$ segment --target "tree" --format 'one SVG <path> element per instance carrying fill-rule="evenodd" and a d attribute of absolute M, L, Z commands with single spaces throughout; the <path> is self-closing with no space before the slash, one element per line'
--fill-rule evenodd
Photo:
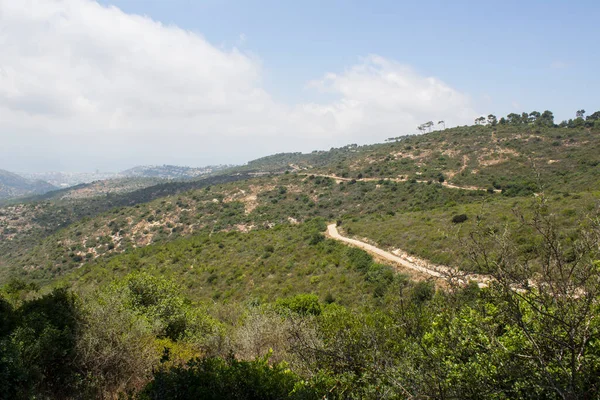
<path fill-rule="evenodd" d="M 487 119 L 483 116 L 481 116 L 475 119 L 475 125 L 481 125 L 485 124 L 486 120 Z"/>
<path fill-rule="evenodd" d="M 528 122 L 531 123 L 536 123 L 536 122 L 541 116 L 541 114 L 537 111 L 532 111 L 529 115 L 529 117 Z"/>
<path fill-rule="evenodd" d="M 540 125 L 550 127 L 554 126 L 554 116 L 552 112 L 548 110 L 545 110 L 537 120 L 538 125 Z"/>
<path fill-rule="evenodd" d="M 438 120 L 438 125 L 442 125 L 442 129 L 446 130 L 444 129 L 446 129 L 445 126 L 445 122 L 444 120 L 440 120 L 439 122 Z"/>
<path fill-rule="evenodd" d="M 585 124 L 586 127 L 588 128 L 597 127 L 597 122 L 600 121 L 600 111 L 597 111 L 592 114 L 586 117 Z"/>
<path fill-rule="evenodd" d="M 434 124 L 433 121 L 429 121 L 425 123 L 425 127 L 429 130 L 430 133 Z"/>
<path fill-rule="evenodd" d="M 487 118 L 487 123 L 491 125 L 492 126 L 496 126 L 497 124 L 497 117 L 494 115 L 493 114 L 489 114 Z"/>
<path fill-rule="evenodd" d="M 586 121 L 588 120 L 593 121 L 600 120 L 600 111 L 597 111 L 592 114 L 586 117 Z"/>
<path fill-rule="evenodd" d="M 585 114 L 585 110 L 583 109 L 576 111 L 576 117 L 579 118 L 583 118 Z"/>
<path fill-rule="evenodd" d="M 521 122 L 521 117 L 519 114 L 513 113 L 511 113 L 507 115 L 507 120 L 508 124 L 515 125 L 520 124 Z"/>
<path fill-rule="evenodd" d="M 427 122 L 422 124 L 417 127 L 417 128 L 421 133 L 425 133 L 428 130 L 430 133 L 434 124 L 433 121 L 429 121 Z"/>
<path fill-rule="evenodd" d="M 584 117 L 579 117 L 573 120 L 569 120 L 569 127 L 572 128 L 581 128 L 585 126 L 585 120 L 582 118 Z"/>

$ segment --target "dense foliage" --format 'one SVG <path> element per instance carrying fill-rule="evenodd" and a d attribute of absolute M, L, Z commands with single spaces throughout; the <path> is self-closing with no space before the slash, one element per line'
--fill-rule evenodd
<path fill-rule="evenodd" d="M 556 218 L 546 211 L 544 202 L 523 222 L 533 230 L 533 250 L 542 260 L 537 273 L 528 276 L 528 262 L 517 242 L 489 229 L 474 233 L 469 253 L 474 264 L 496 264 L 495 280 L 487 289 L 473 285 L 437 289 L 432 283 L 393 279 L 377 302 L 342 306 L 336 300 L 305 294 L 283 297 L 259 304 L 238 302 L 225 305 L 190 302 L 173 281 L 143 272 L 133 273 L 89 291 L 58 289 L 44 295 L 35 294 L 38 288 L 15 280 L 3 289 L 1 338 L 2 356 L 0 366 L 4 398 L 72 398 L 76 394 L 97 397 L 126 393 L 141 399 L 182 399 L 205 398 L 272 399 L 449 398 L 596 398 L 600 392 L 600 327 L 596 317 L 600 303 L 599 249 L 600 225 L 594 220 L 564 237 L 557 229 Z M 377 268 L 363 251 L 348 251 L 353 269 L 367 272 Z M 487 258 L 485 249 L 494 249 L 497 255 L 494 259 Z"/>

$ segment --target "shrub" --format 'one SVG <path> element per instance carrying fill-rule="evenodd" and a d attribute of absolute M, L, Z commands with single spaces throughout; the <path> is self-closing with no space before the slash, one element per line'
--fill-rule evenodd
<path fill-rule="evenodd" d="M 55 289 L 53 292 L 38 299 L 32 300 L 24 303 L 17 312 L 18 327 L 14 331 L 12 335 L 12 341 L 16 346 L 21 362 L 28 367 L 28 379 L 35 392 L 42 394 L 41 398 L 66 398 L 76 392 L 81 381 L 76 364 L 77 353 L 75 349 L 80 311 L 76 297 L 65 289 Z"/>
<path fill-rule="evenodd" d="M 123 307 L 124 299 L 112 294 L 100 292 L 89 298 L 84 307 L 83 328 L 77 341 L 78 366 L 94 378 L 90 390 L 97 398 L 111 398 L 113 394 L 137 388 L 148 381 L 151 377 L 150 371 L 159 364 L 160 353 L 154 345 L 155 336 L 150 321 L 133 310 Z"/>
<path fill-rule="evenodd" d="M 215 321 L 202 313 L 199 309 L 193 308 L 185 298 L 181 295 L 179 287 L 172 281 L 161 277 L 157 277 L 144 273 L 132 273 L 123 280 L 112 285 L 115 295 L 123 296 L 123 302 L 126 307 L 143 315 L 152 321 L 159 337 L 166 338 L 176 341 L 191 335 L 203 335 L 212 333 L 216 326 Z"/>
<path fill-rule="evenodd" d="M 324 237 L 322 234 L 318 233 L 313 233 L 310 238 L 309 243 L 311 245 L 316 245 L 323 241 L 324 241 Z"/>
<path fill-rule="evenodd" d="M 279 299 L 276 304 L 279 309 L 286 309 L 298 314 L 303 315 L 320 315 L 322 311 L 322 307 L 320 303 L 317 295 L 311 294 L 300 294 L 293 297 L 285 299 Z"/>
<path fill-rule="evenodd" d="M 149 400 L 154 399 L 208 399 L 271 400 L 302 398 L 319 398 L 318 394 L 303 384 L 298 376 L 290 371 L 285 363 L 269 365 L 268 356 L 252 361 L 238 361 L 232 355 L 226 358 L 212 357 L 190 360 L 186 366 L 180 366 L 162 369 L 155 373 L 154 380 L 148 384 L 139 396 L 139 399 Z"/>
<path fill-rule="evenodd" d="M 465 214 L 457 214 L 452 217 L 452 222 L 455 224 L 462 223 L 468 220 L 468 216 Z"/>
<path fill-rule="evenodd" d="M 365 251 L 361 249 L 356 248 L 348 248 L 347 252 L 347 256 L 352 267 L 362 272 L 367 272 L 369 268 L 373 263 L 373 258 Z"/>

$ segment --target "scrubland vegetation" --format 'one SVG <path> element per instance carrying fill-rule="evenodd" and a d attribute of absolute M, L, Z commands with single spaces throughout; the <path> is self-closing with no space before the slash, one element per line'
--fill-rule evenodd
<path fill-rule="evenodd" d="M 43 198 L 0 208 L 0 398 L 15 399 L 127 398 L 140 399 L 238 399 L 555 398 L 559 399 L 598 398 L 600 391 L 600 273 L 598 201 L 600 131 L 596 119 L 576 119 L 555 126 L 548 113 L 478 119 L 475 126 L 447 129 L 370 146 L 351 146 L 308 154 L 278 154 L 204 180 L 156 185 L 130 193 L 82 199 Z M 415 276 L 324 235 L 326 224 L 334 221 L 343 233 L 389 250 L 399 249 L 433 263 L 491 276 L 488 287 Z"/>
<path fill-rule="evenodd" d="M 12 398 L 67 398 L 85 393 L 89 397 L 110 397 L 121 391 L 137 398 L 273 398 L 384 398 L 413 397 L 456 398 L 588 398 L 597 396 L 600 327 L 596 320 L 600 286 L 597 243 L 600 230 L 594 221 L 563 239 L 557 232 L 554 218 L 542 208 L 525 221 L 533 231 L 531 247 L 526 252 L 514 241 L 504 235 L 488 231 L 475 235 L 469 252 L 472 262 L 493 271 L 497 280 L 488 288 L 480 289 L 476 286 L 438 288 L 431 282 L 412 282 L 374 263 L 370 256 L 358 249 L 333 249 L 334 257 L 345 258 L 348 289 L 355 283 L 359 293 L 345 298 L 319 288 L 309 295 L 301 286 L 283 296 L 234 298 L 214 302 L 197 293 L 192 301 L 188 290 L 175 282 L 186 283 L 187 279 L 159 276 L 151 266 L 90 286 L 59 288 L 45 294 L 36 294 L 37 287 L 14 280 L 4 286 L 2 308 L 2 386 Z M 311 244 L 325 252 L 340 245 L 321 241 Z M 535 270 L 528 268 L 531 252 L 541 260 Z M 360 277 L 369 284 L 359 288 Z M 485 257 L 493 251 L 493 259 Z"/>

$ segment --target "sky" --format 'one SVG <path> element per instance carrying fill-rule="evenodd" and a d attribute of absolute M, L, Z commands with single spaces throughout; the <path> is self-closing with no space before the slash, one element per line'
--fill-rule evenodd
<path fill-rule="evenodd" d="M 322 150 L 353 143 L 366 144 L 417 132 L 416 127 L 423 122 L 445 120 L 447 126 L 471 124 L 478 115 L 551 110 L 558 121 L 574 117 L 575 111 L 582 108 L 591 113 L 599 108 L 600 79 L 596 78 L 600 55 L 596 49 L 600 34 L 600 1 L 471 0 L 437 1 L 267 0 L 0 0 L 0 169 L 24 172 L 61 171 L 118 171 L 137 165 L 172 164 L 194 166 L 241 163 L 277 152 Z"/>

